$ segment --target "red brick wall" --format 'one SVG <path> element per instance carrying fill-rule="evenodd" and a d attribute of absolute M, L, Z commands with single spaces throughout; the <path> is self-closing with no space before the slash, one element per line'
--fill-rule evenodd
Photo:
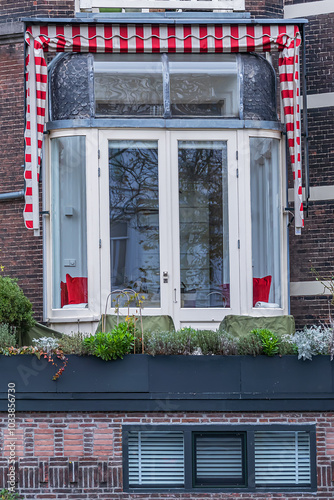
<path fill-rule="evenodd" d="M 310 500 L 316 498 L 327 500 L 334 498 L 334 490 L 332 486 L 332 465 L 334 458 L 334 413 L 208 413 L 204 414 L 192 413 L 172 413 L 168 414 L 154 413 L 144 414 L 96 413 L 16 413 L 16 444 L 18 467 L 17 475 L 19 479 L 18 488 L 26 499 L 73 499 L 80 500 L 97 499 L 101 500 L 141 498 L 164 499 L 171 498 L 190 499 L 218 498 L 265 499 L 288 498 L 292 500 Z M 318 490 L 316 494 L 312 493 L 245 493 L 207 494 L 203 493 L 179 494 L 168 493 L 154 494 L 134 494 L 122 493 L 122 427 L 124 423 L 141 424 L 190 424 L 224 424 L 252 423 L 263 424 L 277 423 L 292 424 L 316 424 L 317 436 L 317 464 Z M 0 486 L 6 484 L 8 447 L 7 422 L 5 414 L 0 414 Z"/>

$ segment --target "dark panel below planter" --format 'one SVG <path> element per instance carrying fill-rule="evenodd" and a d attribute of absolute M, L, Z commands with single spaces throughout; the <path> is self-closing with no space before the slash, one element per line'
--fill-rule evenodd
<path fill-rule="evenodd" d="M 270 357 L 261 356 L 261 366 L 257 361 L 258 357 L 245 356 L 241 364 L 241 393 L 249 393 L 253 392 L 266 394 L 289 393 L 329 393 L 333 391 L 332 365 L 329 356 L 316 356 L 310 361 L 297 360 L 297 358 L 288 356 L 270 358 Z"/>
<path fill-rule="evenodd" d="M 223 357 L 217 356 L 173 356 L 173 363 L 170 356 L 157 356 L 150 359 L 149 372 L 150 392 L 183 393 L 240 393 L 240 357 L 227 356 Z"/>
<path fill-rule="evenodd" d="M 0 411 L 7 411 L 8 382 L 16 382 L 16 411 L 138 411 L 142 412 L 215 411 L 334 411 L 333 383 L 334 379 L 334 365 L 327 356 L 317 356 L 310 362 L 298 361 L 295 356 L 269 358 L 261 356 L 255 358 L 244 356 L 168 356 L 128 355 L 122 360 L 107 362 L 91 357 L 69 356 L 68 366 L 58 381 L 52 382 L 52 376 L 57 369 L 44 360 L 39 361 L 33 356 L 0 357 Z"/>

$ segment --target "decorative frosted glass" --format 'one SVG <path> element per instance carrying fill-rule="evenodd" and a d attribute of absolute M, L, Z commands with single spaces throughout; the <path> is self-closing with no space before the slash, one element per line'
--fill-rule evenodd
<path fill-rule="evenodd" d="M 162 65 L 161 60 L 159 55 L 136 54 L 135 56 L 131 55 L 121 55 L 113 54 L 112 59 L 102 55 L 94 57 L 94 81 L 95 103 L 95 115 L 104 117 L 119 116 L 125 117 L 134 116 L 146 117 L 163 116 L 163 88 Z"/>
<path fill-rule="evenodd" d="M 239 116 L 238 78 L 237 77 L 237 63 L 234 55 L 210 55 L 206 54 L 204 59 L 202 55 L 176 54 L 178 55 L 169 55 L 170 89 L 171 112 L 173 116 L 222 117 Z"/>

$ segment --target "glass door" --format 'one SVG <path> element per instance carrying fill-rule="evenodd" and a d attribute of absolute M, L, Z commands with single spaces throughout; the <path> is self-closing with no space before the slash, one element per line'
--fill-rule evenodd
<path fill-rule="evenodd" d="M 127 299 L 132 297 L 133 292 L 137 293 L 146 314 L 155 315 L 171 313 L 168 302 L 169 288 L 169 280 L 163 272 L 171 267 L 168 260 L 170 242 L 164 229 L 167 217 L 166 208 L 166 175 L 165 133 L 158 131 L 118 131 L 100 132 L 100 161 L 101 221 L 102 303 L 107 301 L 107 297 L 111 293 L 108 310 L 112 312 L 122 290 L 129 291 L 120 298 L 120 306 L 125 305 Z M 131 307 L 138 309 L 138 299 L 131 301 Z"/>
<path fill-rule="evenodd" d="M 236 151 L 236 136 L 234 132 L 197 131 L 193 132 L 173 132 L 171 136 L 173 197 L 172 207 L 174 267 L 173 271 L 174 303 L 174 322 L 180 323 L 194 321 L 209 323 L 213 321 L 220 321 L 226 313 L 237 314 L 239 307 L 238 295 L 239 291 L 238 228 L 238 205 Z"/>
<path fill-rule="evenodd" d="M 176 328 L 188 323 L 220 321 L 226 313 L 237 314 L 239 306 L 238 219 L 238 204 L 236 158 L 236 134 L 232 132 L 200 131 L 155 131 L 118 130 L 100 132 L 100 189 L 102 306 L 111 292 L 114 299 L 121 290 L 132 290 L 139 294 L 144 308 L 142 314 L 151 315 L 167 314 L 172 316 Z M 113 303 L 109 300 L 108 312 L 113 312 L 111 307 Z"/>

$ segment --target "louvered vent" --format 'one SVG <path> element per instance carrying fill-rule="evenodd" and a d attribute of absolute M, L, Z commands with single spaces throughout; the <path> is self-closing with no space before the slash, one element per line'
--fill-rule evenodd
<path fill-rule="evenodd" d="M 308 432 L 299 431 L 294 432 L 255 432 L 255 482 L 257 486 L 274 485 L 294 485 L 309 486 L 311 482 L 310 469 L 310 438 Z"/>
<path fill-rule="evenodd" d="M 180 487 L 184 486 L 184 441 L 182 432 L 155 432 L 140 431 L 129 433 L 128 445 L 129 463 L 129 486 L 160 486 Z"/>
<path fill-rule="evenodd" d="M 196 485 L 226 485 L 243 485 L 245 481 L 244 476 L 244 453 L 243 448 L 244 436 L 232 434 L 204 434 L 195 436 L 195 447 Z"/>

